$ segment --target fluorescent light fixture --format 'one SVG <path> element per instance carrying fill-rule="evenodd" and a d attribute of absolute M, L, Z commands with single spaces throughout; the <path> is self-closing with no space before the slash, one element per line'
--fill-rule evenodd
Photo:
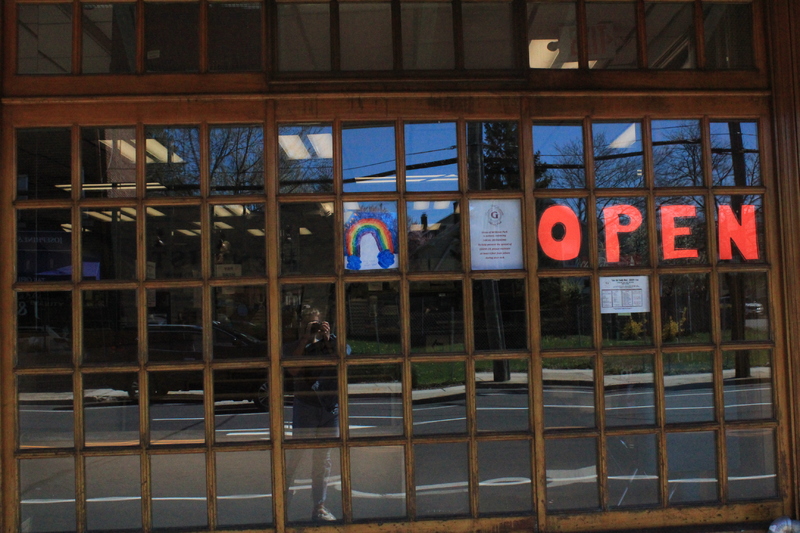
<path fill-rule="evenodd" d="M 68 223 L 60 224 L 63 231 L 72 233 L 72 224 Z M 85 230 L 83 231 L 87 231 L 89 230 Z"/>
<path fill-rule="evenodd" d="M 214 208 L 214 216 L 223 218 L 221 217 L 241 216 L 248 211 L 241 205 L 215 205 Z"/>
<path fill-rule="evenodd" d="M 112 217 L 106 214 L 100 212 L 94 211 L 85 211 L 85 214 L 92 217 L 96 218 L 102 221 L 109 222 L 113 220 Z"/>
<path fill-rule="evenodd" d="M 134 219 L 122 213 L 117 212 L 116 216 L 119 221 L 128 222 L 134 221 Z M 112 220 L 113 220 L 115 214 L 111 211 L 102 211 L 102 215 L 103 214 L 107 216 Z"/>
<path fill-rule="evenodd" d="M 332 159 L 333 157 L 332 135 L 327 133 L 322 134 L 310 134 L 307 136 L 318 158 L 327 159 Z"/>
<path fill-rule="evenodd" d="M 157 189 L 162 190 L 166 189 L 166 186 L 162 185 L 161 183 L 155 182 L 149 182 L 145 185 L 148 190 L 152 190 Z"/>
<path fill-rule="evenodd" d="M 156 139 L 146 139 L 146 151 L 154 160 L 154 162 L 161 163 L 183 163 L 185 162 L 179 155 L 174 152 L 169 152 L 171 151 Z"/>
<path fill-rule="evenodd" d="M 161 212 L 156 209 L 151 207 L 147 207 L 146 210 L 147 215 L 155 217 L 161 217 L 166 216 L 165 213 Z"/>
<path fill-rule="evenodd" d="M 299 135 L 279 135 L 279 144 L 290 160 L 296 160 L 309 159 L 311 156 Z"/>
<path fill-rule="evenodd" d="M 136 163 L 136 156 L 135 141 L 130 141 L 118 139 L 116 140 L 102 139 L 98 141 L 112 151 L 117 152 L 132 163 Z"/>
<path fill-rule="evenodd" d="M 263 229 L 248 229 L 247 232 L 257 237 L 261 237 L 265 236 L 265 233 Z"/>
<path fill-rule="evenodd" d="M 135 208 L 127 207 L 123 207 L 122 206 L 121 211 L 135 218 L 137 216 L 137 212 Z"/>
<path fill-rule="evenodd" d="M 439 210 L 445 209 L 449 209 L 452 202 L 448 201 L 435 201 L 433 205 L 433 208 Z"/>
<path fill-rule="evenodd" d="M 310 230 L 304 227 L 300 227 L 299 230 L 299 234 L 302 235 L 311 235 L 312 233 Z"/>
<path fill-rule="evenodd" d="M 192 236 L 192 237 L 201 235 L 199 231 L 198 231 L 183 229 L 179 229 L 175 231 L 187 236 Z"/>
<path fill-rule="evenodd" d="M 412 203 L 412 208 L 415 210 L 425 210 L 429 209 L 430 205 L 430 202 L 426 201 L 416 201 Z"/>
<path fill-rule="evenodd" d="M 235 229 L 230 225 L 224 222 L 216 221 L 218 222 L 214 222 L 214 225 L 215 229 L 230 230 Z"/>
<path fill-rule="evenodd" d="M 354 211 L 359 210 L 360 206 L 358 202 L 344 202 L 343 206 L 345 211 Z"/>
<path fill-rule="evenodd" d="M 636 124 L 634 123 L 627 128 L 615 139 L 610 143 L 609 147 L 616 149 L 624 149 L 628 148 L 634 144 L 637 140 L 636 135 Z"/>
<path fill-rule="evenodd" d="M 334 210 L 334 204 L 331 202 L 323 202 L 321 203 L 320 204 L 320 208 L 324 216 L 329 216 L 333 214 Z"/>

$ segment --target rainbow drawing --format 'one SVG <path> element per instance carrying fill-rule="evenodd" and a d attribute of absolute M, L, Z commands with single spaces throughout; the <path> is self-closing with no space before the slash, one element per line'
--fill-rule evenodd
<path fill-rule="evenodd" d="M 378 246 L 379 252 L 377 258 L 381 268 L 390 268 L 395 262 L 395 252 L 397 248 L 397 238 L 396 219 L 393 214 L 386 212 L 365 211 L 354 213 L 345 225 L 344 231 L 345 245 L 345 254 L 348 270 L 361 270 L 361 239 L 368 235 L 374 238 Z"/>

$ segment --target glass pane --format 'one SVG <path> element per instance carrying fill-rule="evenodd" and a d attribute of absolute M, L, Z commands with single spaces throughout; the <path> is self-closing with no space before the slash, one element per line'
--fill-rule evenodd
<path fill-rule="evenodd" d="M 606 447 L 608 471 L 608 507 L 613 508 L 620 508 L 657 505 L 659 501 L 659 482 L 657 460 L 657 442 L 656 435 L 625 435 L 606 437 Z"/>
<path fill-rule="evenodd" d="M 532 508 L 531 489 L 531 472 L 530 441 L 521 441 L 478 442 L 479 514 L 531 512 Z"/>
<path fill-rule="evenodd" d="M 210 247 L 214 265 L 214 277 L 264 276 L 266 272 L 265 221 L 265 206 L 261 204 L 251 204 L 247 205 L 230 204 L 211 206 L 211 223 L 213 230 Z"/>
<path fill-rule="evenodd" d="M 583 132 L 582 123 L 562 123 L 534 124 L 533 129 L 534 162 L 535 184 L 536 188 L 560 189 L 565 188 L 586 188 L 585 173 Z"/>
<path fill-rule="evenodd" d="M 189 206 L 179 207 L 160 206 L 146 208 L 146 240 L 147 252 L 146 279 L 183 278 L 201 278 L 201 215 L 199 206 Z"/>
<path fill-rule="evenodd" d="M 466 69 L 509 69 L 514 67 L 514 52 L 512 24 L 512 2 L 506 2 L 476 3 L 466 2 L 462 5 L 462 18 L 464 41 L 464 61 Z"/>
<path fill-rule="evenodd" d="M 245 370 L 215 370 L 213 374 L 214 386 L 214 408 L 215 442 L 220 443 L 262 442 L 270 439 L 269 388 L 268 374 L 266 368 L 254 368 Z"/>
<path fill-rule="evenodd" d="M 558 357 L 558 358 L 542 358 L 543 372 L 544 421 L 545 429 L 574 428 L 592 428 L 596 427 L 595 418 L 594 360 L 590 357 Z"/>
<path fill-rule="evenodd" d="M 710 130 L 713 186 L 757 186 L 762 185 L 757 122 L 728 121 L 726 122 L 710 122 Z"/>
<path fill-rule="evenodd" d="M 350 437 L 361 437 L 403 435 L 402 376 L 402 368 L 399 364 L 354 365 L 348 366 L 347 374 L 348 386 L 348 424 Z"/>
<path fill-rule="evenodd" d="M 155 362 L 178 361 L 199 361 L 203 359 L 202 321 L 202 290 L 193 288 L 175 288 L 171 289 L 147 289 L 148 310 L 148 359 Z"/>
<path fill-rule="evenodd" d="M 348 71 L 390 70 L 393 66 L 392 26 L 391 3 L 380 3 L 344 2 L 339 5 L 340 43 L 340 54 L 341 70 Z"/>
<path fill-rule="evenodd" d="M 763 197 L 759 195 L 731 195 L 729 196 L 715 196 L 719 258 L 720 262 L 731 262 L 736 263 L 765 261 L 765 225 L 763 205 Z"/>
<path fill-rule="evenodd" d="M 70 74 L 72 61 L 72 4 L 38 5 L 37 4 L 17 6 L 17 74 Z"/>
<path fill-rule="evenodd" d="M 773 418 L 773 408 L 772 399 L 773 395 L 771 354 L 769 350 L 737 350 L 723 352 L 723 379 L 725 414 L 725 420 L 738 420 L 769 419 Z"/>
<path fill-rule="evenodd" d="M 69 128 L 50 128 L 48 129 L 23 129 L 16 132 L 17 195 L 17 199 L 69 198 L 71 189 L 71 133 Z M 47 6 L 57 9 L 57 6 Z M 29 6 L 20 6 L 21 9 Z"/>
<path fill-rule="evenodd" d="M 652 339 L 651 313 L 603 313 L 602 318 L 603 340 L 603 346 L 651 345 Z"/>
<path fill-rule="evenodd" d="M 23 449 L 30 448 L 34 449 L 59 447 L 70 448 L 74 446 L 73 384 L 71 375 L 26 375 L 18 376 L 18 399 L 19 447 Z"/>
<path fill-rule="evenodd" d="M 666 437 L 668 461 L 668 500 L 671 504 L 709 502 L 718 501 L 717 488 L 718 483 L 717 474 L 715 433 L 710 431 L 706 432 L 674 433 L 668 433 Z"/>
<path fill-rule="evenodd" d="M 653 120 L 651 124 L 652 134 L 654 177 L 656 187 L 696 187 L 704 185 L 704 176 L 700 124 L 699 120 Z M 691 8 L 693 4 L 679 4 Z"/>
<path fill-rule="evenodd" d="M 263 358 L 268 355 L 266 342 L 267 334 L 266 288 L 262 285 L 257 286 L 233 287 L 219 287 L 213 289 L 214 327 L 214 358 L 254 357 Z"/>
<path fill-rule="evenodd" d="M 137 212 L 135 207 L 113 207 L 107 208 L 81 209 L 82 276 L 83 280 L 135 279 L 137 258 L 136 233 L 136 224 Z"/>
<path fill-rule="evenodd" d="M 752 9 L 750 3 L 719 3 L 703 2 L 703 9 L 706 63 L 706 67 L 712 69 L 749 69 L 754 67 L 753 52 L 753 30 Z"/>
<path fill-rule="evenodd" d="M 412 363 L 412 386 L 413 432 L 414 436 L 441 434 L 466 433 L 467 428 L 465 395 L 466 385 L 465 364 L 461 362 L 445 362 L 441 363 Z"/>
<path fill-rule="evenodd" d="M 31 533 L 75 532 L 76 527 L 75 457 L 60 457 L 59 458 L 27 459 L 19 461 L 19 475 L 20 523 Z"/>
<path fill-rule="evenodd" d="M 397 354 L 401 352 L 400 307 L 399 282 L 368 282 L 366 283 L 348 283 L 345 287 L 346 312 L 348 355 L 364 355 Z"/>
<path fill-rule="evenodd" d="M 526 310 L 527 295 L 524 280 L 473 280 L 473 316 L 475 349 L 491 351 L 522 350 L 527 349 L 527 330 L 528 324 Z"/>
<path fill-rule="evenodd" d="M 273 521 L 272 504 L 272 484 L 271 453 L 268 449 L 254 452 L 216 452 L 216 498 L 217 526 L 222 527 L 246 527 L 257 528 L 270 525 Z"/>
<path fill-rule="evenodd" d="M 595 438 L 575 438 L 571 439 L 549 439 L 545 441 L 547 489 L 546 494 L 548 511 L 553 511 L 579 509 L 597 509 L 600 505 L 598 487 L 597 464 L 597 447 Z"/>
<path fill-rule="evenodd" d="M 277 7 L 277 22 L 278 70 L 283 71 L 326 71 L 331 69 L 329 4 L 280 3 Z"/>
<path fill-rule="evenodd" d="M 136 4 L 83 4 L 82 9 L 82 73 L 86 74 L 101 73 L 111 73 L 116 74 L 133 73 L 136 69 Z"/>
<path fill-rule="evenodd" d="M 604 372 L 605 423 L 607 427 L 648 425 L 652 425 L 656 423 L 655 406 L 655 396 L 653 355 L 641 355 L 609 356 L 603 357 Z"/>
<path fill-rule="evenodd" d="M 649 266 L 649 245 L 646 198 L 642 197 L 620 198 L 609 198 L 599 197 L 597 201 L 596 209 L 598 222 L 598 237 L 600 266 Z"/>
<path fill-rule="evenodd" d="M 314 202 L 312 203 L 280 204 L 280 242 L 281 274 L 333 274 L 335 267 L 336 241 L 334 231 L 334 202 Z"/>
<path fill-rule="evenodd" d="M 713 372 L 713 354 L 709 352 L 687 352 L 685 353 L 663 353 L 665 406 L 667 423 L 684 423 L 713 421 L 715 417 L 714 407 Z"/>
<path fill-rule="evenodd" d="M 259 194 L 264 192 L 264 142 L 262 125 L 235 127 L 231 126 L 210 128 L 210 189 L 212 194 Z M 223 7 L 212 3 L 208 9 Z"/>
<path fill-rule="evenodd" d="M 538 219 L 538 255 L 540 268 L 584 268 L 589 266 L 588 227 L 587 222 L 588 210 L 586 198 L 538 198 L 535 200 Z"/>
<path fill-rule="evenodd" d="M 151 468 L 152 512 L 153 528 L 207 528 L 206 465 L 204 453 L 187 454 L 150 455 Z"/>
<path fill-rule="evenodd" d="M 436 201 L 419 201 L 407 202 L 408 245 L 409 269 L 413 271 L 460 271 L 462 266 L 460 201 L 438 200 Z"/>
<path fill-rule="evenodd" d="M 591 287 L 589 278 L 580 277 L 578 278 L 542 278 L 539 282 L 539 290 L 540 318 L 542 341 L 542 349 L 550 349 L 588 347 L 593 345 Z"/>
<path fill-rule="evenodd" d="M 195 2 L 171 3 L 154 3 L 150 2 L 145 5 L 145 52 L 146 56 L 145 71 L 150 72 L 196 72 L 199 68 L 199 23 L 200 5 Z"/>
<path fill-rule="evenodd" d="M 519 128 L 517 122 L 505 121 L 495 122 L 467 122 L 467 169 L 470 190 L 520 189 L 519 148 Z"/>
<path fill-rule="evenodd" d="M 203 402 L 204 392 L 203 371 L 172 371 L 170 372 L 149 372 L 150 426 L 150 443 L 166 445 L 175 444 L 202 444 L 205 439 Z"/>
<path fill-rule="evenodd" d="M 289 193 L 333 192 L 333 153 L 332 126 L 324 124 L 303 124 L 301 125 L 284 125 L 279 127 L 279 193 Z"/>
<path fill-rule="evenodd" d="M 456 126 L 455 122 L 441 122 L 443 123 L 406 124 L 404 128 L 405 134 L 405 159 L 406 187 L 407 191 L 427 191 L 458 190 Z"/>
<path fill-rule="evenodd" d="M 600 123 L 594 122 L 592 126 L 594 149 L 595 183 L 596 187 L 618 188 L 644 187 L 643 157 L 641 129 L 640 123 Z M 628 4 L 610 4 L 614 5 L 625 6 Z M 630 4 L 631 10 L 634 4 Z"/>
<path fill-rule="evenodd" d="M 72 364 L 72 294 L 68 292 L 22 292 L 17 294 L 17 367 L 44 366 L 68 366 Z"/>
<path fill-rule="evenodd" d="M 350 459 L 353 520 L 357 520 L 405 518 L 406 512 L 405 462 L 403 446 L 371 446 L 350 448 Z"/>
<path fill-rule="evenodd" d="M 468 447 L 467 443 L 445 443 L 443 444 L 414 444 L 414 467 L 416 498 L 416 517 L 435 517 L 469 515 L 469 484 Z M 441 489 L 447 487 L 446 491 Z"/>
<path fill-rule="evenodd" d="M 314 449 L 287 449 L 285 453 L 286 475 L 286 507 L 287 523 L 327 522 L 342 520 L 340 449 L 334 448 L 316 448 Z"/>
<path fill-rule="evenodd" d="M 199 132 L 198 128 L 190 127 L 145 127 L 146 145 L 146 182 L 148 196 L 183 196 L 200 194 L 200 155 Z M 148 3 L 147 7 L 168 5 L 170 4 L 152 4 Z M 185 4 L 190 6 L 194 4 Z"/>
<path fill-rule="evenodd" d="M 696 68 L 695 51 L 694 6 L 691 2 L 660 3 L 652 2 L 645 2 L 645 18 L 647 47 L 648 67 L 658 69 L 691 69 Z"/>
<path fill-rule="evenodd" d="M 767 273 L 741 273 L 729 272 L 719 274 L 720 288 L 720 309 L 722 336 L 724 341 L 764 340 L 770 339 L 770 328 Z"/>
<path fill-rule="evenodd" d="M 87 446 L 136 446 L 140 443 L 139 422 L 140 413 L 139 398 L 139 381 L 138 374 L 133 372 L 119 373 L 104 372 L 104 373 L 83 374 L 85 442 Z M 135 483 L 138 487 L 138 473 Z"/>
<path fill-rule="evenodd" d="M 733 500 L 752 500 L 779 497 L 776 469 L 774 429 L 746 429 L 726 431 L 726 451 L 728 471 L 728 499 Z"/>
<path fill-rule="evenodd" d="M 403 2 L 401 5 L 403 68 L 407 70 L 445 70 L 454 68 L 454 39 L 452 7 L 450 3 L 417 3 Z"/>
<path fill-rule="evenodd" d="M 331 336 L 335 340 L 336 315 L 335 302 L 335 289 L 333 284 L 308 284 L 304 285 L 284 285 L 281 290 L 282 354 L 283 358 L 296 358 L 302 356 L 308 356 L 332 358 L 336 356 L 336 343 L 331 341 Z"/>
<path fill-rule="evenodd" d="M 707 225 L 705 213 L 705 198 L 700 196 L 687 196 L 683 197 L 656 197 L 657 223 L 660 255 L 659 260 L 661 264 L 704 264 L 708 262 L 707 247 Z"/>
<path fill-rule="evenodd" d="M 88 531 L 113 531 L 140 530 L 142 526 L 140 466 L 140 459 L 138 455 L 131 456 L 105 456 L 85 458 L 86 480 L 86 519 Z"/>
<path fill-rule="evenodd" d="M 81 169 L 82 193 L 84 197 L 127 198 L 136 198 L 136 133 L 134 127 L 128 128 L 81 128 Z M 108 6 L 121 7 L 112 4 Z"/>
<path fill-rule="evenodd" d="M 84 291 L 83 296 L 83 351 L 82 358 L 84 363 L 138 363 L 138 325 L 136 294 L 136 290 L 109 291 Z"/>
<path fill-rule="evenodd" d="M 524 359 L 513 359 L 511 360 L 480 360 L 475 362 L 475 374 L 477 425 L 478 431 L 500 431 L 507 432 L 529 430 L 529 404 L 528 361 Z"/>
<path fill-rule="evenodd" d="M 634 2 L 587 2 L 586 7 L 589 68 L 610 69 L 637 68 L 637 55 L 636 6 Z"/>
<path fill-rule="evenodd" d="M 258 2 L 244 2 L 224 4 L 209 3 L 208 24 L 208 54 L 209 70 L 213 72 L 256 71 L 261 70 L 262 44 L 262 4 Z"/>
<path fill-rule="evenodd" d="M 410 302 L 411 346 L 412 353 L 446 352 L 463 352 L 465 348 L 464 343 L 464 329 L 462 285 L 460 281 L 421 281 L 409 283 Z"/>
<path fill-rule="evenodd" d="M 343 183 L 344 192 L 363 192 L 392 191 L 396 190 L 396 176 L 395 133 L 393 124 L 343 124 L 342 129 L 342 161 Z"/>
<path fill-rule="evenodd" d="M 290 415 L 283 418 L 292 421 L 291 428 L 284 426 L 284 437 L 290 439 L 314 439 L 335 438 L 339 437 L 339 418 L 338 373 L 336 367 L 329 366 L 286 367 L 284 378 L 284 396 L 292 399 Z M 284 406 L 284 411 L 286 415 L 288 408 Z"/>
<path fill-rule="evenodd" d="M 578 47 L 576 17 L 576 4 L 572 2 L 551 3 L 547 2 L 528 2 L 528 27 L 527 34 L 528 42 L 529 64 L 531 68 L 577 69 L 579 65 L 578 60 Z"/>
<path fill-rule="evenodd" d="M 710 342 L 711 321 L 710 310 L 709 279 L 708 274 L 675 274 L 675 275 L 660 275 L 662 341 L 666 343 L 705 343 Z"/>

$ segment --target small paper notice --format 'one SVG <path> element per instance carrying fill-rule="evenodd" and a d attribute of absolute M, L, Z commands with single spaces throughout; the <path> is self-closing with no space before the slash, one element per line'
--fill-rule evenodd
<path fill-rule="evenodd" d="M 650 312 L 649 291 L 649 276 L 630 276 L 628 277 L 600 277 L 601 314 L 630 313 Z"/>

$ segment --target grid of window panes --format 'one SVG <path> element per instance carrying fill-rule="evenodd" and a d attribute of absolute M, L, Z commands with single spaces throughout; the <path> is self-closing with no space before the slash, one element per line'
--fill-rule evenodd
<path fill-rule="evenodd" d="M 762 178 L 758 121 L 715 118 L 603 120 L 528 120 L 354 121 L 346 118 L 327 123 L 137 125 L 17 129 L 16 392 L 20 522 L 32 531 L 269 527 L 277 520 L 293 525 L 533 514 L 540 490 L 548 513 L 728 503 L 778 498 L 770 281 L 765 230 L 768 180 Z M 547 483 L 536 487 L 536 465 L 543 467 Z"/>

